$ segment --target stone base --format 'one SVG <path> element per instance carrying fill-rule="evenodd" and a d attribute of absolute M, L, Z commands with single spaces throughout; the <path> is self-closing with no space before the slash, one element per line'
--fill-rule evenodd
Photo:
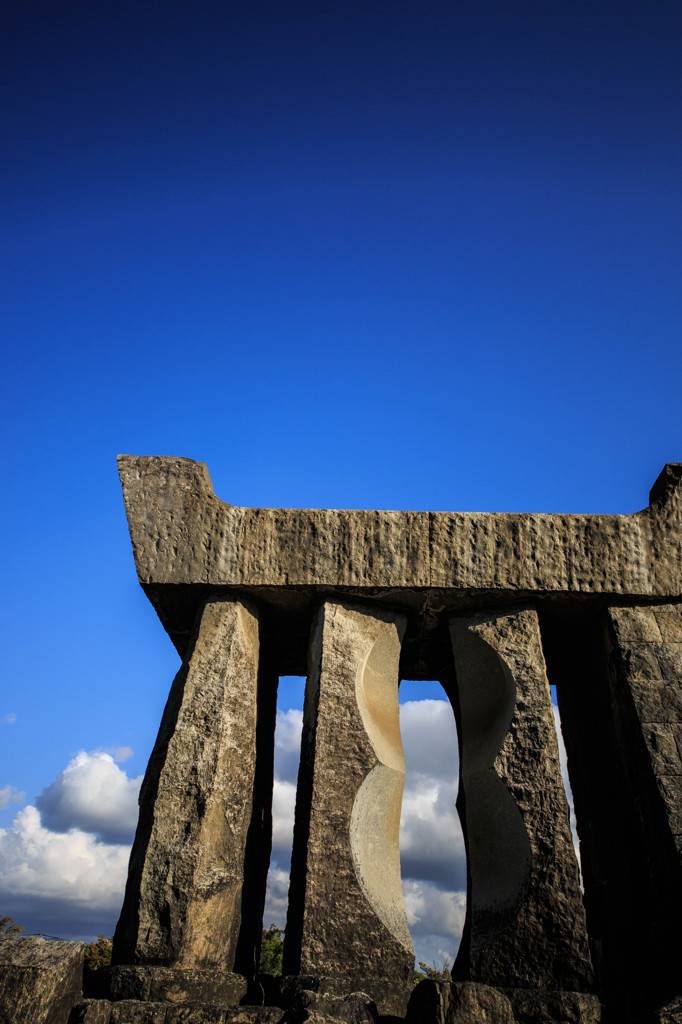
<path fill-rule="evenodd" d="M 516 1024 L 509 999 L 497 989 L 473 982 L 441 982 L 427 979 L 418 984 L 411 995 L 406 1014 L 407 1024 Z"/>
<path fill-rule="evenodd" d="M 523 989 L 503 989 L 504 993 L 510 1001 L 516 1021 L 520 1024 L 582 1024 L 599 1024 L 602 1018 L 603 1008 L 597 996 L 587 993 L 563 991 L 554 991 Z"/>
<path fill-rule="evenodd" d="M 373 1003 L 378 1014 L 385 1015 L 404 1016 L 413 986 L 412 979 L 401 987 L 393 980 L 388 981 L 379 977 L 353 977 L 290 975 L 279 978 L 279 1005 L 285 1008 L 297 1006 L 309 997 L 303 993 L 340 998 L 337 1001 L 339 1008 L 344 996 L 361 995 L 368 1004 Z M 320 1009 L 321 1013 L 331 1016 L 332 1003 L 328 1009 Z"/>
<path fill-rule="evenodd" d="M 375 1018 L 367 1006 L 375 1007 L 368 998 L 360 995 L 337 997 L 308 992 L 297 1000 L 296 1005 L 286 1010 L 279 1007 L 251 1006 L 247 1005 L 227 1007 L 204 1003 L 179 1004 L 157 1001 L 122 1000 L 116 1001 L 93 999 L 84 1000 L 75 1006 L 68 1024 L 374 1024 Z"/>
<path fill-rule="evenodd" d="M 243 976 L 232 973 L 193 969 L 186 970 L 163 966 L 117 965 L 99 969 L 91 983 L 96 985 L 96 991 L 88 993 L 113 1002 L 132 1000 L 151 1003 L 158 1002 L 178 1004 L 197 1003 L 221 1006 L 238 1005 L 245 999 L 249 985 Z"/>

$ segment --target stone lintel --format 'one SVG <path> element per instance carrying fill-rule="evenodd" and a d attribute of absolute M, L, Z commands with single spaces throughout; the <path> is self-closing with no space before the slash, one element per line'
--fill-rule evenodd
<path fill-rule="evenodd" d="M 651 506 L 631 515 L 498 514 L 494 513 L 240 508 L 216 498 L 205 464 L 182 458 L 121 455 L 118 461 L 138 576 L 172 636 L 192 627 L 184 621 L 183 602 L 190 604 L 185 616 L 191 620 L 197 608 L 185 588 L 263 590 L 276 602 L 276 591 L 312 588 L 356 593 L 442 591 L 445 595 L 470 593 L 620 595 L 648 598 L 676 598 L 682 591 L 682 555 L 679 538 L 682 504 L 682 463 L 667 464 L 653 488 Z"/>

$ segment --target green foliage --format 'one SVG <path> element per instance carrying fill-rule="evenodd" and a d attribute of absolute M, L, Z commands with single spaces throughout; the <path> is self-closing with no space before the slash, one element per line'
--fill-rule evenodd
<path fill-rule="evenodd" d="M 0 936 L 11 937 L 18 935 L 25 930 L 23 926 L 16 924 L 11 917 L 5 916 L 0 917 Z"/>
<path fill-rule="evenodd" d="M 435 981 L 446 981 L 448 982 L 452 980 L 451 969 L 447 960 L 442 963 L 441 968 L 436 967 L 435 963 L 431 966 L 423 962 L 419 961 L 419 970 L 414 969 L 414 980 L 415 984 L 427 979 Z"/>
<path fill-rule="evenodd" d="M 276 927 L 274 923 L 267 930 L 263 929 L 262 937 L 259 969 L 259 973 L 266 973 L 276 977 L 282 975 L 283 939 L 282 941 L 283 930 Z"/>
<path fill-rule="evenodd" d="M 96 970 L 111 963 L 112 951 L 112 938 L 107 938 L 104 934 L 100 934 L 96 942 L 85 944 L 84 961 L 85 966 L 91 970 Z"/>

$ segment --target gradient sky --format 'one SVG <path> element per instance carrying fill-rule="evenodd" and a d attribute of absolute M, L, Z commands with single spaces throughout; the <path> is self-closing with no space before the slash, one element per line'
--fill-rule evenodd
<path fill-rule="evenodd" d="M 0 783 L 32 805 L 79 751 L 133 749 L 124 767 L 131 779 L 143 771 L 178 659 L 136 581 L 115 464 L 115 453 L 184 455 L 207 462 L 218 496 L 239 505 L 628 513 L 641 508 L 663 463 L 682 459 L 681 368 L 682 8 L 677 0 L 567 0 L 527 2 L 227 2 L 36 2 L 23 0 L 5 11 L 0 41 L 2 92 L 2 291 L 4 480 L 3 690 L 0 711 Z M 0 826 L 8 828 L 23 803 L 19 798 L 0 811 Z"/>

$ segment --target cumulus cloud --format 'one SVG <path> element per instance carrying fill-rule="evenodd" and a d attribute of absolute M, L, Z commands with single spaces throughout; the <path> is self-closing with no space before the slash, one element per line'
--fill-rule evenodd
<path fill-rule="evenodd" d="M 300 709 L 293 708 L 285 711 L 278 710 L 277 715 L 275 738 L 275 775 L 277 779 L 291 783 L 295 786 L 297 779 L 300 751 L 303 713 Z"/>
<path fill-rule="evenodd" d="M 447 890 L 463 889 L 466 884 L 466 859 L 461 826 L 455 805 L 458 787 L 458 757 L 456 729 L 453 712 L 448 702 L 436 700 L 409 701 L 400 706 L 400 720 L 407 773 L 402 807 L 400 840 L 402 873 L 405 878 L 430 881 Z"/>
<path fill-rule="evenodd" d="M 458 776 L 459 764 L 456 726 L 452 709 L 448 702 L 439 700 L 429 699 L 418 701 L 409 701 L 400 705 L 400 728 L 407 769 L 410 773 L 447 781 Z"/>
<path fill-rule="evenodd" d="M 9 803 L 21 803 L 25 798 L 25 791 L 18 791 L 15 787 L 8 785 L 0 789 L 0 809 L 4 809 Z"/>
<path fill-rule="evenodd" d="M 138 811 L 137 800 L 142 776 L 132 779 L 116 764 L 111 754 L 103 751 L 86 752 L 82 749 L 52 783 L 37 797 L 36 804 L 45 827 L 59 834 L 75 828 L 94 835 L 105 843 L 131 844 L 136 826 Z"/>
<path fill-rule="evenodd" d="M 4 715 L 2 720 L 4 724 L 12 725 L 16 722 L 17 716 L 15 712 L 11 712 Z"/>
<path fill-rule="evenodd" d="M 296 791 L 296 784 L 275 777 L 273 791 L 273 826 L 272 845 L 273 857 L 284 862 L 290 860 L 293 832 Z"/>
<path fill-rule="evenodd" d="M 421 961 L 441 967 L 445 962 L 451 967 L 460 942 L 466 911 L 466 892 L 445 890 L 431 883 L 406 878 L 403 882 L 403 895 L 417 962 Z"/>
<path fill-rule="evenodd" d="M 127 870 L 129 846 L 102 843 L 93 835 L 76 828 L 61 833 L 44 827 L 37 807 L 29 806 L 18 812 L 11 828 L 0 830 L 0 899 L 3 910 L 24 926 L 28 932 L 46 932 L 65 937 L 111 932 L 121 906 Z"/>
<path fill-rule="evenodd" d="M 268 882 L 263 919 L 263 923 L 265 928 L 274 923 L 279 927 L 285 928 L 288 900 L 289 872 L 281 868 L 271 866 L 268 878 Z"/>

